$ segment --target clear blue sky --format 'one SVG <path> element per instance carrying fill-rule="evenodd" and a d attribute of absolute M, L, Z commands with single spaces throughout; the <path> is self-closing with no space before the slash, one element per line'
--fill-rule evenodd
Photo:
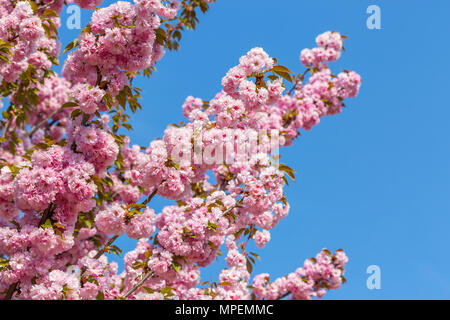
<path fill-rule="evenodd" d="M 265 249 L 257 251 L 263 259 L 255 265 L 254 273 L 268 272 L 275 276 L 281 276 L 293 270 L 324 247 L 334 250 L 343 247 L 350 258 L 346 275 L 348 282 L 341 289 L 327 294 L 326 299 L 391 299 L 450 298 L 449 252 L 450 236 L 450 162 L 449 123 L 450 113 L 448 100 L 450 66 L 448 62 L 450 45 L 448 41 L 450 2 L 445 0 L 424 1 L 414 0 L 349 0 L 345 1 L 325 0 L 306 1 L 290 0 L 219 0 L 201 21 L 197 31 L 184 34 L 179 52 L 168 53 L 157 66 L 158 72 L 149 80 L 140 80 L 135 83 L 144 89 L 143 102 L 144 109 L 133 118 L 135 131 L 131 135 L 133 142 L 145 146 L 156 137 L 160 137 L 167 124 L 183 120 L 181 105 L 187 95 L 210 100 L 220 88 L 220 80 L 230 67 L 235 65 L 239 57 L 255 46 L 261 46 L 281 63 L 298 72 L 304 71 L 298 60 L 301 48 L 314 46 L 315 35 L 328 30 L 337 30 L 349 37 L 345 45 L 347 50 L 340 62 L 332 66 L 334 70 L 351 69 L 360 73 L 364 80 L 359 97 L 348 101 L 346 110 L 340 115 L 325 119 L 313 130 L 302 135 L 293 146 L 282 150 L 282 161 L 297 170 L 297 182 L 287 187 L 286 194 L 292 208 L 290 214 L 272 233 L 272 240 Z M 381 8 L 381 30 L 369 30 L 366 26 L 366 8 L 373 3 Z M 366 267 L 377 264 L 381 269 L 381 290 L 366 289 Z M 69 31 L 62 28 L 63 47 L 78 34 L 78 30 Z M 204 271 L 205 279 L 215 279 L 222 263 Z M 126 251 L 133 247 L 132 241 L 121 239 L 118 244 Z M 152 204 L 158 212 L 165 202 L 157 198 Z M 83 13 L 83 26 L 89 21 L 88 13 Z"/>

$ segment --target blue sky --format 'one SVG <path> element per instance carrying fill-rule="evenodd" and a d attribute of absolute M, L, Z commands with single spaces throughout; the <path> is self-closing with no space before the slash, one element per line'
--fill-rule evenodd
<path fill-rule="evenodd" d="M 328 30 L 336 30 L 348 36 L 345 46 L 347 50 L 340 61 L 332 66 L 335 73 L 348 68 L 360 73 L 364 81 L 358 98 L 347 101 L 347 107 L 342 114 L 325 119 L 313 130 L 302 135 L 293 146 L 282 150 L 282 161 L 297 170 L 297 181 L 286 188 L 287 198 L 291 205 L 291 213 L 272 232 L 272 239 L 265 249 L 256 251 L 263 259 L 255 265 L 254 273 L 269 272 L 276 278 L 292 271 L 324 247 L 334 250 L 343 247 L 350 258 L 346 275 L 348 282 L 341 289 L 328 294 L 325 299 L 450 299 L 450 276 L 448 272 L 450 235 L 450 163 L 448 82 L 450 45 L 448 41 L 450 2 L 443 0 L 428 2 L 413 0 L 382 1 L 350 0 L 345 1 L 325 0 L 306 1 L 290 0 L 219 0 L 201 20 L 197 31 L 183 34 L 180 51 L 168 53 L 157 66 L 158 71 L 150 80 L 140 79 L 135 83 L 144 90 L 142 104 L 145 109 L 132 118 L 135 131 L 131 135 L 133 142 L 145 146 L 155 138 L 160 137 L 168 124 L 183 120 L 181 106 L 186 96 L 191 95 L 210 100 L 220 88 L 220 80 L 229 68 L 237 64 L 238 58 L 255 46 L 261 46 L 282 64 L 297 72 L 304 70 L 298 60 L 301 48 L 313 48 L 316 35 Z M 366 288 L 367 268 L 370 264 L 381 267 L 381 290 L 370 290 Z M 366 26 L 368 5 L 378 5 L 381 10 L 381 30 L 369 30 Z M 61 33 L 64 47 L 80 31 L 63 28 Z M 215 279 L 223 263 L 219 263 L 203 272 L 205 279 Z M 119 245 L 126 251 L 133 247 L 133 242 L 121 238 Z M 166 202 L 156 198 L 152 205 L 158 212 Z M 83 12 L 83 26 L 89 21 L 88 13 Z"/>

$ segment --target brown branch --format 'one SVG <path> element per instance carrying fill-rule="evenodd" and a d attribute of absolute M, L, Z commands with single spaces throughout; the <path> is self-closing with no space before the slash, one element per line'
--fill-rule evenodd
<path fill-rule="evenodd" d="M 297 86 L 300 80 L 301 81 L 303 81 L 306 75 L 310 70 L 309 68 L 305 70 L 303 74 L 299 77 L 299 81 L 297 81 L 295 83 L 293 87 L 289 90 L 288 94 L 290 95 L 292 94 L 294 90 Z"/>
<path fill-rule="evenodd" d="M 234 205 L 222 213 L 222 216 L 224 216 L 231 212 L 232 210 L 236 208 L 241 204 L 242 204 L 243 200 L 243 198 L 242 198 L 236 202 L 235 205 Z"/>
<path fill-rule="evenodd" d="M 155 189 L 142 204 L 145 205 L 147 205 L 152 199 L 156 194 L 158 190 L 158 187 L 155 188 Z"/>
<path fill-rule="evenodd" d="M 16 290 L 19 283 L 20 282 L 16 282 L 10 285 L 6 294 L 4 298 L 4 300 L 11 300 L 11 299 L 13 295 Z"/>
<path fill-rule="evenodd" d="M 111 237 L 101 250 L 94 256 L 94 259 L 97 259 L 101 257 L 109 248 L 112 244 L 112 243 L 120 236 L 116 235 L 112 237 Z"/>
<path fill-rule="evenodd" d="M 34 126 L 28 134 L 29 138 L 30 137 L 43 125 L 50 119 L 60 111 L 61 111 L 62 108 L 61 107 L 55 110 L 43 120 Z"/>
<path fill-rule="evenodd" d="M 128 292 L 122 297 L 126 299 L 143 285 L 148 278 L 153 275 L 152 271 L 148 271 L 141 280 L 128 291 Z"/>
<path fill-rule="evenodd" d="M 12 111 L 10 112 L 11 116 L 7 121 L 6 125 L 2 134 L 1 138 L 5 138 L 8 131 L 11 125 L 13 118 L 14 114 Z"/>
<path fill-rule="evenodd" d="M 47 4 L 43 6 L 38 8 L 38 10 L 44 10 L 50 7 L 57 2 L 55 1 L 57 0 L 54 0 L 52 1 Z"/>
<path fill-rule="evenodd" d="M 112 243 L 120 236 L 116 235 L 112 237 L 108 240 L 108 241 L 103 247 L 93 258 L 94 259 L 99 259 L 109 248 L 112 244 Z M 84 266 L 81 268 L 80 277 L 86 272 L 87 268 L 88 267 Z"/>
<path fill-rule="evenodd" d="M 290 295 L 292 293 L 290 291 L 284 294 L 275 300 L 280 300 Z"/>
<path fill-rule="evenodd" d="M 52 214 L 53 213 L 52 208 L 53 203 L 50 203 L 50 205 L 44 211 L 40 221 L 38 227 L 43 226 L 41 225 L 45 224 L 46 220 L 50 218 Z"/>

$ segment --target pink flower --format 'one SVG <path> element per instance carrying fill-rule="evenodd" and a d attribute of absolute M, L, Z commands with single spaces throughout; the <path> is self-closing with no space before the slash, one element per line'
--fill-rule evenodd
<path fill-rule="evenodd" d="M 258 231 L 254 234 L 253 238 L 258 248 L 264 248 L 266 244 L 270 241 L 270 232 L 266 230 L 262 230 L 264 231 Z"/>
<path fill-rule="evenodd" d="M 95 222 L 98 229 L 103 232 L 107 234 L 119 235 L 123 234 L 126 230 L 125 219 L 125 211 L 119 204 L 115 203 L 107 208 L 101 211 L 96 215 Z"/>

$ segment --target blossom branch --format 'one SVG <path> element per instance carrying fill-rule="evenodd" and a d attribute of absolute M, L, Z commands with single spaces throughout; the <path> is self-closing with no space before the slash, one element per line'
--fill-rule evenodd
<path fill-rule="evenodd" d="M 142 286 L 149 277 L 153 275 L 153 273 L 151 270 L 146 273 L 145 274 L 143 278 L 127 292 L 123 297 L 125 299 L 126 299 Z"/>

